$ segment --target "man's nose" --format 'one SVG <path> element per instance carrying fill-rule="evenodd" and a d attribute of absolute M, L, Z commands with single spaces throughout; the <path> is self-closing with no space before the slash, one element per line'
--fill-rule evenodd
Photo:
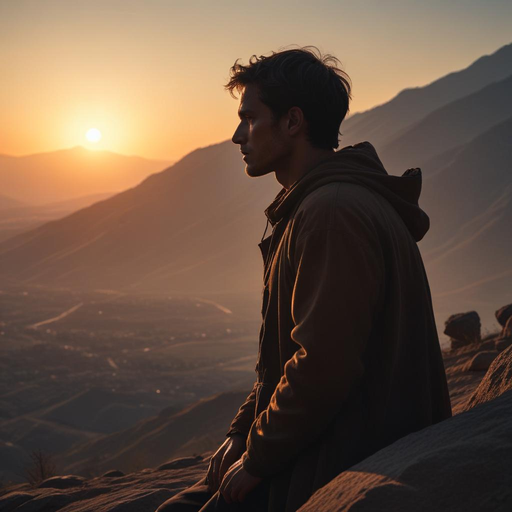
<path fill-rule="evenodd" d="M 241 144 L 245 141 L 244 140 L 243 132 L 241 122 L 236 129 L 232 137 L 232 142 L 236 144 Z"/>

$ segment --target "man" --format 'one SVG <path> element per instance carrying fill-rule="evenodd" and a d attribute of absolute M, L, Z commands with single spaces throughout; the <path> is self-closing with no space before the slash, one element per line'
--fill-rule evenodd
<path fill-rule="evenodd" d="M 227 90 L 241 92 L 240 121 L 232 139 L 244 155 L 247 174 L 253 178 L 273 172 L 283 187 L 265 213 L 274 231 L 260 243 L 264 261 L 263 319 L 254 387 L 231 424 L 226 441 L 212 457 L 206 479 L 168 501 L 160 510 L 244 510 L 295 511 L 317 490 L 342 471 L 403 436 L 452 416 L 443 363 L 433 314 L 429 287 L 417 243 L 429 228 L 429 219 L 418 205 L 422 171 L 410 168 L 402 177 L 388 175 L 369 141 L 337 151 L 339 128 L 349 107 L 350 83 L 332 56 L 323 57 L 310 48 L 281 51 L 265 58 L 253 56 L 248 66 L 234 64 Z"/>

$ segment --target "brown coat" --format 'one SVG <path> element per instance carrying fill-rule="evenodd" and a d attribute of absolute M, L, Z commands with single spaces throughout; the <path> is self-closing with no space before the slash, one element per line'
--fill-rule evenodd
<path fill-rule="evenodd" d="M 317 490 L 342 471 L 399 438 L 451 416 L 451 408 L 427 279 L 417 243 L 429 228 L 428 218 L 417 203 L 421 188 L 421 170 L 411 168 L 401 177 L 387 175 L 371 143 L 365 142 L 339 150 L 333 157 L 308 172 L 288 190 L 283 188 L 265 212 L 273 227 L 272 235 L 260 243 L 265 263 L 262 317 L 256 384 L 234 419 L 227 435 L 240 434 L 247 436 L 247 449 L 242 458 L 244 468 L 252 475 L 272 478 L 269 511 L 295 511 Z"/>

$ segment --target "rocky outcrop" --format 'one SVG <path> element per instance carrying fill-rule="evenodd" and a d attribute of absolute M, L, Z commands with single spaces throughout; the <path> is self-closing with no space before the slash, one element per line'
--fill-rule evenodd
<path fill-rule="evenodd" d="M 470 312 L 454 314 L 449 317 L 445 323 L 444 333 L 450 337 L 451 341 L 451 348 L 456 349 L 472 343 L 479 343 L 481 340 L 481 324 L 479 315 L 475 310 Z"/>
<path fill-rule="evenodd" d="M 509 304 L 502 307 L 496 311 L 495 315 L 498 322 L 502 327 L 504 327 L 509 319 L 512 317 L 512 304 Z"/>
<path fill-rule="evenodd" d="M 21 484 L 13 487 L 9 493 L 0 497 L 0 508 L 1 512 L 22 511 L 42 512 L 62 510 L 70 512 L 154 512 L 159 505 L 178 492 L 194 484 L 202 478 L 207 468 L 207 461 L 198 461 L 191 467 L 164 471 L 147 469 L 118 478 L 106 477 L 100 477 L 89 480 L 83 485 L 65 489 L 42 487 L 33 490 L 26 484 Z"/>
<path fill-rule="evenodd" d="M 463 410 L 468 410 L 478 405 L 494 399 L 500 396 L 504 393 L 512 389 L 512 347 L 510 347 L 497 356 L 476 390 L 468 400 Z"/>
<path fill-rule="evenodd" d="M 301 512 L 372 511 L 386 512 L 461 511 L 467 512 L 488 511 L 504 512 L 512 510 L 512 400 L 512 389 L 496 399 L 481 405 L 431 427 L 405 437 L 342 473 L 328 484 L 316 492 L 300 510 Z"/>

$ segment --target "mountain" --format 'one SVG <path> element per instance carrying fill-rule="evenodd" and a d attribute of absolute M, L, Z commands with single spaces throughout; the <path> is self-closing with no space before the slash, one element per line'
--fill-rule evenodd
<path fill-rule="evenodd" d="M 380 156 L 387 169 L 405 169 L 411 167 L 422 167 L 427 176 L 431 169 L 425 166 L 425 162 L 470 141 L 475 137 L 501 122 L 512 116 L 512 73 L 506 79 L 493 83 L 474 93 L 435 110 L 416 123 L 409 126 L 389 143 L 383 147 Z"/>
<path fill-rule="evenodd" d="M 101 200 L 105 199 L 115 194 L 113 193 L 103 193 L 99 194 L 94 194 L 59 202 L 40 205 L 27 205 L 12 199 L 11 206 L 0 209 L 0 242 L 25 231 L 27 231 L 47 222 L 58 219 Z M 0 197 L 0 205 L 2 200 Z"/>
<path fill-rule="evenodd" d="M 265 223 L 264 210 L 280 188 L 273 175 L 258 179 L 250 179 L 244 172 L 239 150 L 230 141 L 194 151 L 170 168 L 146 178 L 140 185 L 60 219 L 9 239 L 0 244 L 1 276 L 12 279 L 49 285 L 74 286 L 89 288 L 125 288 L 151 290 L 179 290 L 184 292 L 233 291 L 260 290 L 261 257 L 258 246 Z"/>
<path fill-rule="evenodd" d="M 342 141 L 343 146 L 354 144 L 362 140 L 370 140 L 378 150 L 393 139 L 405 128 L 416 123 L 433 111 L 452 102 L 476 92 L 491 84 L 502 80 L 512 73 L 512 43 L 499 49 L 491 55 L 481 57 L 465 69 L 451 73 L 437 80 L 426 86 L 402 90 L 396 97 L 384 104 L 361 113 L 356 113 L 343 122 L 341 130 L 343 134 Z"/>
<path fill-rule="evenodd" d="M 19 157 L 0 155 L 0 188 L 3 193 L 17 200 L 33 204 L 41 204 L 68 200 L 93 194 L 123 190 L 136 185 L 149 175 L 169 166 L 168 162 L 149 160 L 134 156 L 126 156 L 106 151 L 90 151 L 81 147 Z"/>
<path fill-rule="evenodd" d="M 16 199 L 0 194 L 0 210 L 25 206 L 25 203 Z"/>
<path fill-rule="evenodd" d="M 78 444 L 58 459 L 59 466 L 76 474 L 83 474 L 89 468 L 94 468 L 96 473 L 106 471 L 114 467 L 127 471 L 149 466 L 157 466 L 174 457 L 186 456 L 196 453 L 201 453 L 217 449 L 224 440 L 231 421 L 246 398 L 249 391 L 238 391 L 221 393 L 199 401 L 182 410 L 176 411 L 174 409 L 164 410 L 157 416 L 141 421 L 131 428 L 97 439 Z"/>

